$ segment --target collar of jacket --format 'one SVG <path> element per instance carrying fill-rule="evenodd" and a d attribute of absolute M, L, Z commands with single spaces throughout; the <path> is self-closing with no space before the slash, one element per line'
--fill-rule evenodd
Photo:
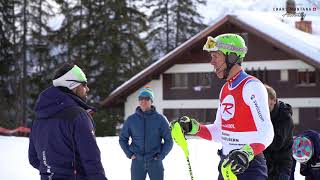
<path fill-rule="evenodd" d="M 91 110 L 95 110 L 94 108 L 86 104 L 82 99 L 75 95 L 71 93 L 69 93 L 62 91 L 58 88 L 53 86 L 50 86 L 50 87 L 43 91 L 39 95 L 34 109 L 36 113 L 37 118 L 47 118 L 52 116 L 64 109 L 73 106 L 79 106 L 86 110 L 86 111 Z"/>
<path fill-rule="evenodd" d="M 271 120 L 273 120 L 279 118 L 281 116 L 280 120 L 284 120 L 288 118 L 283 118 L 288 116 L 291 115 L 292 117 L 292 109 L 291 105 L 278 100 L 277 99 L 277 103 L 276 103 L 274 108 L 270 114 L 271 118 Z"/>
<path fill-rule="evenodd" d="M 68 95 L 80 106 L 86 110 L 90 110 L 94 112 L 96 112 L 96 108 L 93 107 L 88 105 L 84 100 L 75 94 L 69 89 L 65 87 L 56 87 L 60 90 Z"/>
<path fill-rule="evenodd" d="M 156 110 L 155 106 L 152 105 L 150 110 L 148 111 L 144 111 L 146 112 L 142 111 L 142 110 L 140 106 L 139 105 L 136 109 L 136 112 L 139 116 L 150 115 L 154 114 L 156 111 Z"/>

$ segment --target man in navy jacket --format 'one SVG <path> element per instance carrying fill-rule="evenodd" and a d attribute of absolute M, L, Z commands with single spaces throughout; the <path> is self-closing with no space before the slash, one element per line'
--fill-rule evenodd
<path fill-rule="evenodd" d="M 147 172 L 151 180 L 163 180 L 164 175 L 163 174 L 164 169 L 163 166 L 162 161 L 172 148 L 173 143 L 169 126 L 167 119 L 162 115 L 157 112 L 155 108 L 152 104 L 154 97 L 153 91 L 149 88 L 144 88 L 140 91 L 139 98 L 139 105 L 136 109 L 136 112 L 127 118 L 125 122 L 119 137 L 119 142 L 121 147 L 128 158 L 132 159 L 131 170 L 131 180 L 144 180 L 146 177 Z M 130 136 L 132 140 L 131 144 L 129 144 L 129 140 Z M 162 139 L 164 141 L 162 144 Z"/>
<path fill-rule="evenodd" d="M 85 101 L 89 90 L 86 77 L 82 70 L 77 65 L 65 64 L 57 70 L 53 81 L 53 85 L 42 92 L 37 99 L 35 110 L 36 114 L 36 120 L 34 121 L 30 135 L 29 150 L 29 163 L 40 172 L 41 180 L 56 180 L 60 179 L 67 180 L 106 180 L 106 179 L 100 156 L 100 151 L 97 145 L 94 132 L 93 121 L 89 112 L 93 111 L 93 108 L 87 105 Z"/>

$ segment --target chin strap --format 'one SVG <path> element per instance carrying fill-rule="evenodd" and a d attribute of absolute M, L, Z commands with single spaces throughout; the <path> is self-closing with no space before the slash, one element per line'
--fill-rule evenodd
<path fill-rule="evenodd" d="M 222 79 L 227 80 L 227 78 L 229 75 L 231 69 L 236 63 L 237 65 L 237 62 L 233 63 L 230 63 L 229 60 L 229 55 L 225 55 L 226 59 L 226 62 L 227 68 L 225 68 L 224 73 L 224 75 Z"/>

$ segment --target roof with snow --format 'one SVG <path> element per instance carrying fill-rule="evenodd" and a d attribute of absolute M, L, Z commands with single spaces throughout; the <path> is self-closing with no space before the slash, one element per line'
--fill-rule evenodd
<path fill-rule="evenodd" d="M 240 27 L 247 32 L 258 36 L 274 46 L 293 55 L 320 70 L 320 35 L 306 33 L 293 27 L 291 22 L 281 16 L 277 16 L 273 13 L 242 11 L 235 12 L 227 13 L 215 19 L 210 26 L 188 40 L 142 71 L 131 78 L 116 89 L 102 102 L 102 105 L 109 106 L 123 102 L 124 102 L 126 97 L 150 81 L 155 77 L 164 72 L 175 64 L 174 59 L 178 56 L 182 55 L 185 51 L 189 50 L 196 44 L 205 42 L 207 37 L 224 24 L 228 22 Z M 320 22 L 320 17 L 312 19 L 312 23 L 316 25 L 316 29 L 319 28 Z"/>

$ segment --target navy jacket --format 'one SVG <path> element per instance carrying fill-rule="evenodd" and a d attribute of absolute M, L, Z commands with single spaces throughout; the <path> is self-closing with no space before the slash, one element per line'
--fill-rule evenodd
<path fill-rule="evenodd" d="M 310 179 L 320 179 L 320 135 L 318 132 L 311 130 L 306 130 L 302 135 L 307 137 L 312 140 L 314 150 L 313 155 L 309 161 L 305 164 L 301 164 L 300 171 L 300 173 Z"/>
<path fill-rule="evenodd" d="M 62 179 L 73 179 L 76 173 L 77 179 L 100 180 L 106 180 L 104 170 L 101 163 L 100 152 L 95 139 L 93 123 L 91 116 L 86 112 L 91 109 L 91 108 L 77 96 L 71 93 L 67 93 L 58 88 L 51 86 L 40 94 L 37 101 L 35 110 L 36 114 L 36 119 L 33 123 L 30 135 L 29 150 L 29 161 L 32 166 L 40 171 L 41 175 L 51 175 L 59 177 L 65 177 Z"/>
<path fill-rule="evenodd" d="M 129 116 L 125 122 L 120 134 L 119 138 L 119 142 L 121 147 L 129 159 L 134 154 L 138 160 L 144 160 L 159 159 L 163 160 L 172 148 L 173 144 L 171 133 L 167 119 L 162 115 L 157 112 L 153 105 L 151 111 L 143 112 L 140 107 L 137 107 L 136 111 L 133 115 Z M 131 144 L 129 144 L 129 137 L 133 138 Z M 162 144 L 162 139 L 164 141 Z"/>

